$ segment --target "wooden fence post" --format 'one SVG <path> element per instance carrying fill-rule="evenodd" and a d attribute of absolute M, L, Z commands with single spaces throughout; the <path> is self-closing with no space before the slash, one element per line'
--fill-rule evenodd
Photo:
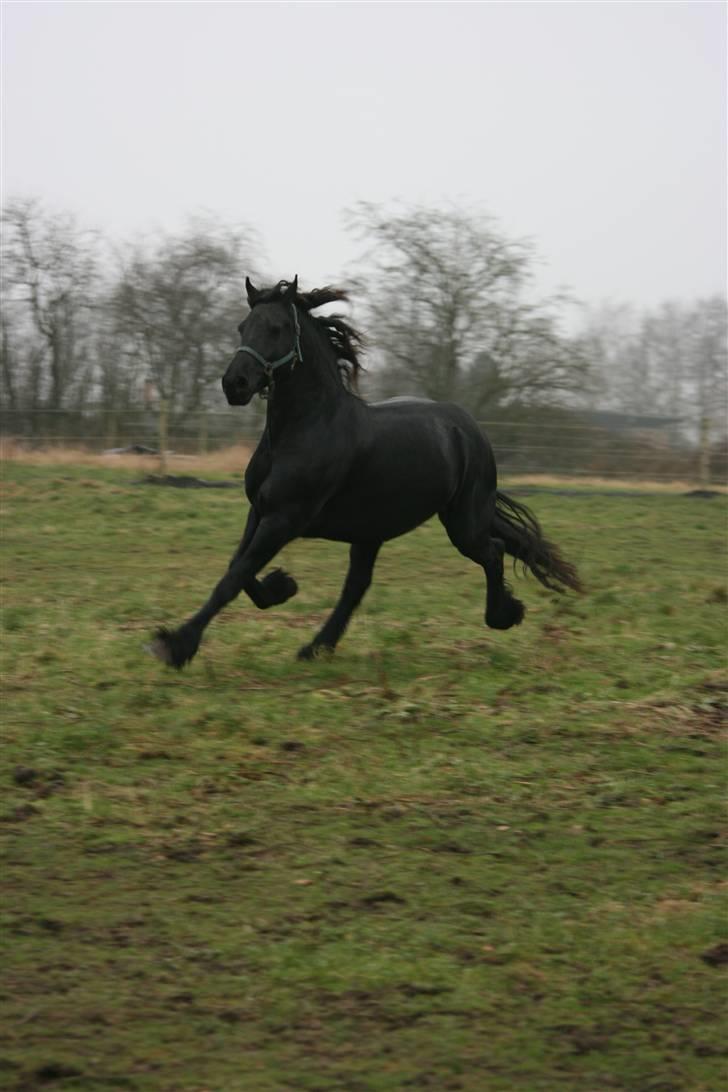
<path fill-rule="evenodd" d="M 167 472 L 168 421 L 168 400 L 165 398 L 160 398 L 159 403 L 159 467 L 160 475 L 164 476 Z"/>
<path fill-rule="evenodd" d="M 711 422 L 709 416 L 705 415 L 701 417 L 700 428 L 699 478 L 701 485 L 708 486 L 710 483 L 711 474 L 710 463 L 710 452 Z"/>
<path fill-rule="evenodd" d="M 113 408 L 107 412 L 106 441 L 106 448 L 111 449 L 117 445 L 117 417 Z"/>

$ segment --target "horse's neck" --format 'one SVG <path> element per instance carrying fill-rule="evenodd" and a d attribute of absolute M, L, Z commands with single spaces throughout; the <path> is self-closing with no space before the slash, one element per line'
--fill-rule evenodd
<path fill-rule="evenodd" d="M 328 348 L 319 346 L 317 337 L 302 337 L 302 360 L 295 363 L 291 371 L 275 384 L 268 402 L 267 419 L 272 437 L 276 438 L 287 429 L 304 427 L 308 420 L 321 420 L 335 413 L 346 393 L 336 373 L 336 362 L 328 360 L 324 354 L 332 352 Z"/>

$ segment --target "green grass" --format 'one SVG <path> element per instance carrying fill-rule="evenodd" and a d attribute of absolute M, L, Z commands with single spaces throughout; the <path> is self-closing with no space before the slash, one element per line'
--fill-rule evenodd
<path fill-rule="evenodd" d="M 176 674 L 143 653 L 154 625 L 179 622 L 201 603 L 221 573 L 244 525 L 244 502 L 232 491 L 177 491 L 135 486 L 131 473 L 13 466 L 4 470 L 2 645 L 5 672 L 0 812 L 3 861 L 0 1085 L 13 1089 L 134 1089 L 158 1092 L 389 1092 L 393 1090 L 715 1090 L 725 1086 L 724 975 L 717 946 L 726 939 L 719 803 L 724 781 L 725 499 L 580 494 L 526 497 L 550 535 L 579 566 L 589 594 L 559 599 L 523 578 L 513 582 L 529 609 L 523 626 L 504 634 L 483 629 L 483 574 L 453 551 L 437 521 L 384 548 L 370 593 L 333 659 L 300 665 L 294 657 L 335 601 L 347 562 L 344 546 L 302 541 L 286 549 L 280 563 L 298 578 L 299 596 L 264 614 L 242 598 L 216 620 L 191 668 Z"/>

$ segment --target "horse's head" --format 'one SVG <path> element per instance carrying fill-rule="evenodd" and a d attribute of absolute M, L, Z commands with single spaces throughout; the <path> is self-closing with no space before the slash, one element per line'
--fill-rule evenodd
<path fill-rule="evenodd" d="M 242 344 L 236 351 L 222 379 L 223 390 L 230 405 L 247 405 L 254 395 L 269 386 L 277 369 L 285 365 L 293 366 L 301 356 L 299 319 L 295 303 L 297 288 L 297 276 L 291 283 L 281 282 L 274 292 L 258 291 L 246 277 L 246 290 L 250 313 L 239 327 Z"/>

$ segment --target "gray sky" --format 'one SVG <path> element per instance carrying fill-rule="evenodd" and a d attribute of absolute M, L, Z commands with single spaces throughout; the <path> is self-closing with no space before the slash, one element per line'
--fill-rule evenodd
<path fill-rule="evenodd" d="M 722 3 L 122 3 L 4 2 L 4 102 L 3 196 L 35 195 L 120 239 L 156 227 L 179 228 L 187 213 L 208 209 L 229 222 L 249 222 L 265 243 L 265 268 L 278 278 L 298 272 L 305 285 L 343 277 L 361 246 L 343 230 L 342 211 L 358 200 L 478 204 L 496 216 L 509 235 L 533 238 L 544 264 L 537 283 L 546 292 L 564 284 L 589 303 L 607 299 L 649 306 L 668 298 L 687 300 L 726 290 L 726 6 Z"/>

